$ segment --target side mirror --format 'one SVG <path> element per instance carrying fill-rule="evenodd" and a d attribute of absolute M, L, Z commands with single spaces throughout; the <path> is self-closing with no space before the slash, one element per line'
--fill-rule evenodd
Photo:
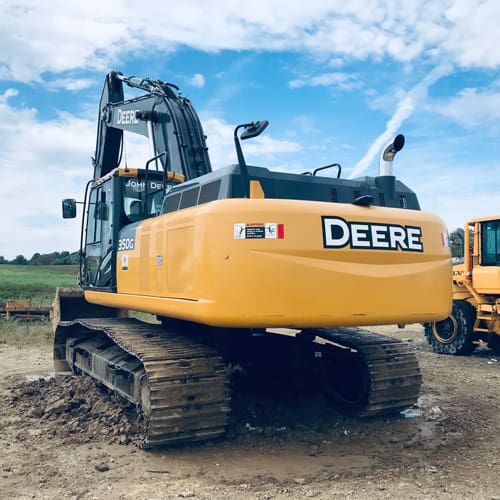
<path fill-rule="evenodd" d="M 62 214 L 63 218 L 67 219 L 70 218 L 75 218 L 76 216 L 76 200 L 74 199 L 66 199 L 62 200 Z"/>
<path fill-rule="evenodd" d="M 268 125 L 269 123 L 266 119 L 261 121 L 257 121 L 249 124 L 244 125 L 244 132 L 241 134 L 240 139 L 243 140 L 259 136 L 264 130 Z"/>
<path fill-rule="evenodd" d="M 243 182 L 243 189 L 244 197 L 249 197 L 250 187 L 249 189 L 250 179 L 247 166 L 241 148 L 240 139 L 243 140 L 255 137 L 261 134 L 268 125 L 270 123 L 266 120 L 262 120 L 238 125 L 234 131 L 234 138 L 238 161 Z M 243 128 L 244 130 L 239 138 L 238 136 L 238 131 Z"/>

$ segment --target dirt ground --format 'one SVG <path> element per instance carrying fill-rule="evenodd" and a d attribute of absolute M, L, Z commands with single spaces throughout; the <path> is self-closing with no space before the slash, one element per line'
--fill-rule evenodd
<path fill-rule="evenodd" d="M 236 499 L 380 499 L 385 498 L 426 499 L 477 499 L 500 500 L 500 363 L 489 350 L 480 348 L 471 357 L 449 357 L 432 353 L 426 344 L 420 325 L 411 325 L 402 330 L 395 327 L 379 327 L 372 330 L 407 340 L 417 353 L 423 376 L 423 390 L 417 406 L 399 416 L 363 420 L 345 417 L 319 399 L 288 402 L 247 397 L 234 399 L 234 418 L 224 439 L 198 445 L 144 451 L 135 446 L 133 438 L 134 425 L 125 408 L 116 407 L 91 384 L 83 387 L 80 408 L 69 408 L 61 398 L 60 391 L 75 390 L 70 377 L 50 377 L 52 366 L 50 350 L 19 349 L 0 344 L 0 498 L 72 499 L 163 499 L 186 498 L 223 500 Z M 41 406 L 40 391 L 50 398 Z"/>

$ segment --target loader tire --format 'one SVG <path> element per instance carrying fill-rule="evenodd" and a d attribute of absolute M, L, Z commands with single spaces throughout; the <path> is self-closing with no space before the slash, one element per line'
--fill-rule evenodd
<path fill-rule="evenodd" d="M 477 345 L 473 343 L 474 337 L 473 327 L 474 323 L 474 309 L 470 304 L 464 301 L 454 301 L 451 314 L 445 320 L 424 324 L 425 335 L 433 351 L 440 354 L 459 355 L 466 355 L 471 354 Z"/>

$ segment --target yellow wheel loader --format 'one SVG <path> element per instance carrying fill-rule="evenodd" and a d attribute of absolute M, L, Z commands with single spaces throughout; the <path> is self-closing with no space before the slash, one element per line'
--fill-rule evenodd
<path fill-rule="evenodd" d="M 451 301 L 451 263 L 446 228 L 441 218 L 421 210 L 415 193 L 393 175 L 392 161 L 404 144 L 404 136 L 398 134 L 381 152 L 379 176 L 348 180 L 341 178 L 341 165 L 334 163 L 299 174 L 276 172 L 246 163 L 240 142 L 261 135 L 268 121 L 249 122 L 236 127 L 233 134 L 238 164 L 212 170 L 201 124 L 191 104 L 172 83 L 108 73 L 100 102 L 93 177 L 86 186 L 82 219 L 79 290 L 59 290 L 56 303 L 54 354 L 56 369 L 90 375 L 138 407 L 144 419 L 143 447 L 189 442 L 219 437 L 225 432 L 230 410 L 232 374 L 244 372 L 265 387 L 280 382 L 282 388 L 296 387 L 302 391 L 321 391 L 330 399 L 360 416 L 396 413 L 416 403 L 422 381 L 416 356 L 404 342 L 357 328 L 363 325 L 430 322 L 448 317 Z M 124 133 L 141 134 L 149 140 L 151 151 L 142 168 L 131 168 L 122 159 Z M 157 325 L 125 317 L 129 309 L 153 314 Z M 76 217 L 76 200 L 63 200 L 63 217 Z M 142 93 L 125 100 L 124 84 Z"/>
<path fill-rule="evenodd" d="M 496 354 L 500 354 L 500 215 L 473 219 L 465 224 L 463 231 L 458 231 L 463 245 L 463 256 L 453 267 L 452 287 L 453 291 L 453 300 L 452 313 L 444 320 L 425 324 L 425 336 L 434 351 L 443 354 L 470 354 L 479 344 L 484 344 L 491 348 Z"/>

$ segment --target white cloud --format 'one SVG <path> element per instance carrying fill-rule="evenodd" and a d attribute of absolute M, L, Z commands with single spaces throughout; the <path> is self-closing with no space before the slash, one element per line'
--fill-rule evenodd
<path fill-rule="evenodd" d="M 314 118 L 309 115 L 301 115 L 293 117 L 293 123 L 295 126 L 294 128 L 301 132 L 303 134 L 318 133 L 319 131 L 314 122 Z"/>
<path fill-rule="evenodd" d="M 449 73 L 452 68 L 448 65 L 442 65 L 433 69 L 426 77 L 407 93 L 403 94 L 401 98 L 395 104 L 396 109 L 386 124 L 386 128 L 372 143 L 363 157 L 359 160 L 350 174 L 350 178 L 359 176 L 366 171 L 376 156 L 378 156 L 385 145 L 399 130 L 401 126 L 411 115 L 416 107 L 427 98 L 429 88 L 438 80 Z"/>
<path fill-rule="evenodd" d="M 401 125 L 411 114 L 415 107 L 414 98 L 408 95 L 399 101 L 395 112 L 386 125 L 386 129 L 374 140 L 365 154 L 362 159 L 357 162 L 349 177 L 352 178 L 357 177 L 366 171 L 374 159 L 374 158 L 378 156 L 385 145 L 396 133 L 399 129 Z"/>
<path fill-rule="evenodd" d="M 342 67 L 345 63 L 344 59 L 340 57 L 334 57 L 334 58 L 328 61 L 327 64 L 329 67 L 334 68 L 338 68 Z"/>
<path fill-rule="evenodd" d="M 387 0 L 320 0 L 309 2 L 306 9 L 302 1 L 291 0 L 284 5 L 282 0 L 256 0 L 250 3 L 225 0 L 193 0 L 168 6 L 168 15 L 158 15 L 166 10 L 165 2 L 150 0 L 147 9 L 138 9 L 134 3 L 124 0 L 73 2 L 55 0 L 49 3 L 32 0 L 19 0 L 15 3 L 3 2 L 0 6 L 0 77 L 21 81 L 40 80 L 45 72 L 57 73 L 75 69 L 96 69 L 102 72 L 142 47 L 169 52 L 182 45 L 206 51 L 232 50 L 307 51 L 330 56 L 334 66 L 346 58 L 382 60 L 385 56 L 397 61 L 411 61 L 417 58 L 427 58 L 434 62 L 446 60 L 464 67 L 497 68 L 500 64 L 500 29 L 500 4 L 494 0 L 444 0 L 439 2 Z"/>
<path fill-rule="evenodd" d="M 190 85 L 194 86 L 199 88 L 204 87 L 205 83 L 205 79 L 203 75 L 199 73 L 196 73 L 189 81 Z"/>
<path fill-rule="evenodd" d="M 445 37 L 442 42 L 443 51 L 454 54 L 457 63 L 463 67 L 472 67 L 495 68 L 500 64 L 500 53 L 498 49 L 500 38 L 498 27 L 500 23 L 500 5 L 496 0 L 470 1 L 463 1 L 455 0 L 446 11 L 447 28 Z"/>
<path fill-rule="evenodd" d="M 212 168 L 215 169 L 237 163 L 237 159 L 234 141 L 234 126 L 218 118 L 209 118 L 203 121 L 204 132 L 207 136 L 207 143 L 212 164 Z M 253 164 L 268 165 L 270 158 L 274 159 L 282 154 L 292 153 L 297 152 L 302 150 L 302 146 L 298 143 L 291 141 L 272 138 L 264 132 L 260 137 L 241 142 L 245 158 L 247 162 Z"/>
<path fill-rule="evenodd" d="M 118 1 L 78 3 L 55 0 L 49 4 L 42 3 L 31 0 L 21 0 L 14 4 L 3 2 L 0 6 L 0 43 L 1 49 L 0 62 L 4 79 L 12 79 L 22 81 L 40 80 L 43 72 L 55 73 L 77 68 L 82 69 L 86 68 L 103 70 L 120 53 L 134 48 L 136 39 L 131 34 L 126 23 L 117 17 L 123 2 Z"/>
<path fill-rule="evenodd" d="M 4 93 L 0 95 L 0 103 L 5 105 L 10 97 L 14 97 L 18 95 L 18 91 L 17 90 L 12 88 L 8 88 Z"/>
<path fill-rule="evenodd" d="M 266 135 L 262 135 L 255 139 L 244 143 L 245 152 L 261 157 L 267 157 L 285 153 L 295 153 L 302 150 L 302 146 L 294 141 L 273 139 Z"/>
<path fill-rule="evenodd" d="M 500 93 L 497 89 L 485 90 L 479 90 L 475 88 L 467 88 L 460 91 L 456 96 L 445 101 L 430 103 L 435 111 L 467 127 L 473 127 L 481 125 L 488 125 L 498 126 L 498 118 L 500 115 Z"/>
<path fill-rule="evenodd" d="M 95 143 L 95 123 L 61 112 L 51 121 L 41 122 L 34 108 L 13 108 L 8 101 L 8 97 L 16 96 L 17 91 L 10 89 L 0 99 L 0 134 L 2 141 L 0 152 L 0 163 L 2 167 L 2 195 L 0 199 L 0 211 L 2 215 L 2 237 L 0 241 L 0 254 L 11 259 L 22 251 L 28 258 L 34 253 L 77 249 L 79 244 L 79 221 L 63 221 L 61 217 L 61 201 L 65 196 L 81 199 L 86 180 L 92 176 L 91 157 Z"/>
<path fill-rule="evenodd" d="M 205 134 L 207 135 L 207 145 L 209 149 L 209 154 L 213 169 L 215 169 L 236 163 L 237 161 L 233 138 L 234 126 L 220 119 L 212 117 L 202 117 L 202 122 Z"/>
<path fill-rule="evenodd" d="M 80 79 L 74 78 L 61 78 L 45 82 L 44 83 L 45 88 L 56 91 L 58 90 L 79 91 L 90 87 L 96 83 L 94 80 L 81 78 Z"/>
<path fill-rule="evenodd" d="M 340 72 L 331 72 L 307 78 L 296 79 L 289 82 L 290 88 L 298 88 L 308 86 L 317 87 L 315 86 L 334 87 L 344 91 L 350 91 L 359 88 L 361 85 L 356 75 Z"/>

